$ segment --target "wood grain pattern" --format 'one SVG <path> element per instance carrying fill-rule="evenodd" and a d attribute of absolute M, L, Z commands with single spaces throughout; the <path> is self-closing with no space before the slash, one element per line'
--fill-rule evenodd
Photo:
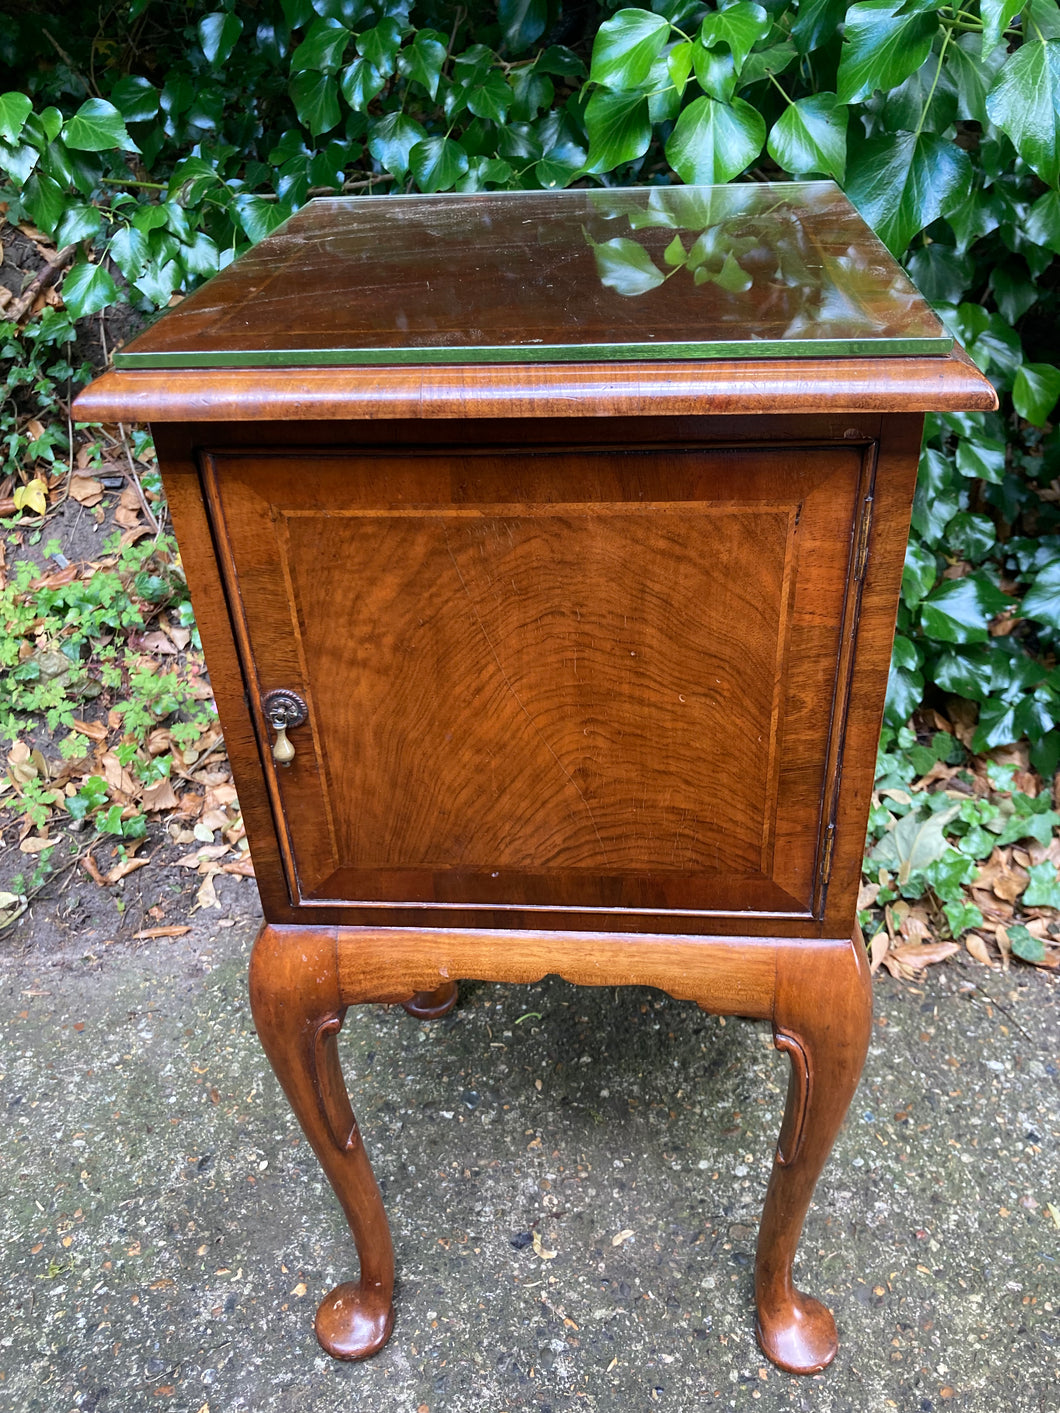
<path fill-rule="evenodd" d="M 846 440 L 838 445 L 777 449 L 712 446 L 601 455 L 591 447 L 545 455 L 475 448 L 444 454 L 422 449 L 364 459 L 307 453 L 208 457 L 207 480 L 247 664 L 256 675 L 256 696 L 281 685 L 301 692 L 311 707 L 293 766 L 268 775 L 279 796 L 301 902 L 393 905 L 422 904 L 555 911 L 556 925 L 621 927 L 628 908 L 647 914 L 646 930 L 662 926 L 658 910 L 696 915 L 744 911 L 804 915 L 811 909 L 843 617 L 847 567 L 871 449 Z M 609 912 L 596 924 L 570 916 L 575 908 Z M 311 466 L 312 477 L 291 477 L 291 463 Z"/>
<path fill-rule="evenodd" d="M 305 369 L 143 370 L 107 373 L 79 394 L 72 409 L 77 420 L 90 422 L 237 423 L 390 418 L 410 419 L 457 418 L 662 417 L 731 414 L 906 412 L 997 409 L 995 390 L 958 347 L 949 357 L 884 359 L 830 359 L 719 361 L 700 363 L 543 365 L 521 368 L 499 365 L 444 367 Z"/>

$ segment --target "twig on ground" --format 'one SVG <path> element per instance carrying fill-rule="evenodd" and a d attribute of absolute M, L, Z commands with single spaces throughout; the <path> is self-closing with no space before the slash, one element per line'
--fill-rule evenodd
<path fill-rule="evenodd" d="M 141 508 L 157 541 L 162 529 L 147 500 L 133 459 L 124 424 L 119 423 L 121 441 L 128 464 L 130 476 L 137 493 Z"/>
<path fill-rule="evenodd" d="M 39 270 L 19 297 L 14 301 L 6 312 L 6 319 L 17 324 L 31 309 L 37 297 L 55 283 L 60 275 L 73 261 L 77 252 L 77 243 L 66 246 L 56 255 L 54 259 Z"/>

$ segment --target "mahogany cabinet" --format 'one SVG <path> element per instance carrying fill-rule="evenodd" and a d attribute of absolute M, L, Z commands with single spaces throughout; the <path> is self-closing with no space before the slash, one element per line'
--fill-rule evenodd
<path fill-rule="evenodd" d="M 348 1360 L 374 1353 L 390 1335 L 394 1270 L 389 1231 L 338 1063 L 335 1037 L 350 1003 L 400 1001 L 419 1017 L 444 1013 L 461 977 L 526 981 L 555 972 L 579 984 L 652 984 L 711 1011 L 768 1019 L 792 1069 L 788 1101 L 760 1231 L 756 1273 L 758 1336 L 766 1356 L 792 1372 L 822 1369 L 837 1349 L 831 1312 L 792 1286 L 791 1265 L 810 1197 L 862 1070 L 872 1007 L 854 907 L 924 410 L 993 408 L 994 394 L 833 184 L 317 200 L 140 336 L 76 402 L 80 419 L 151 422 L 255 860 L 265 919 L 250 966 L 252 1011 L 264 1047 L 349 1219 L 361 1274 L 326 1297 L 316 1319 L 322 1347 Z"/>

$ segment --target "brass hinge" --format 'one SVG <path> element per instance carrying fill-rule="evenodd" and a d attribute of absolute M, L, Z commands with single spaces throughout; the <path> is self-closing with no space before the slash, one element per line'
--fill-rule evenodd
<path fill-rule="evenodd" d="M 826 886 L 830 879 L 833 857 L 833 849 L 836 830 L 835 821 L 828 825 L 825 838 L 821 871 L 821 886 Z"/>
<path fill-rule="evenodd" d="M 867 563 L 873 508 L 873 496 L 866 496 L 863 503 L 858 530 L 858 537 L 855 555 L 854 572 L 854 581 L 859 581 L 863 578 Z"/>

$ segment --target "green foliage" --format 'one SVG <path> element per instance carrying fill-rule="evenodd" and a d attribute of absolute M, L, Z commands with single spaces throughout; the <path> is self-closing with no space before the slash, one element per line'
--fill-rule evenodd
<path fill-rule="evenodd" d="M 174 545 L 167 536 L 122 547 L 110 546 L 108 557 L 79 576 L 53 586 L 30 560 L 19 560 L 0 596 L 0 739 L 15 743 L 41 724 L 51 733 L 70 732 L 60 743 L 60 755 L 74 762 L 88 753 L 86 739 L 74 729 L 105 690 L 110 695 L 124 735 L 115 752 L 122 767 L 134 770 L 145 785 L 170 776 L 171 755 L 149 753 L 148 738 L 164 722 L 168 722 L 167 739 L 177 746 L 198 739 L 213 721 L 212 707 L 200 700 L 191 680 L 175 671 L 161 671 L 131 646 L 130 636 L 145 631 L 164 608 L 183 618 L 191 615 L 183 578 L 172 569 Z M 104 777 L 91 773 L 67 795 L 48 784 L 45 761 L 38 751 L 19 779 L 20 813 L 39 829 L 57 804 L 75 821 L 94 820 L 99 831 L 130 839 L 142 837 L 146 826 L 143 815 L 111 800 Z"/>
<path fill-rule="evenodd" d="M 786 0 L 573 7 L 556 0 L 512 0 L 454 8 L 433 0 L 189 0 L 178 11 L 137 3 L 100 13 L 83 1 L 62 7 L 63 61 L 42 36 L 44 12 L 11 23 L 11 91 L 0 94 L 0 200 L 58 241 L 80 247 L 61 285 L 68 313 L 81 318 L 127 300 L 148 315 L 207 277 L 317 193 L 480 190 L 825 176 L 837 179 L 1000 391 L 1000 413 L 929 417 L 886 714 L 888 747 L 925 695 L 954 693 L 979 704 L 978 750 L 1028 735 L 1043 773 L 1060 763 L 1060 498 L 1060 440 L 1050 427 L 1060 390 L 1055 348 L 1060 230 L 1060 18 L 1057 0 L 903 0 Z M 741 271 L 672 244 L 662 273 L 620 238 L 594 247 L 600 275 L 615 287 L 649 288 L 671 274 L 733 286 Z M 36 358 L 37 379 L 58 348 Z"/>

